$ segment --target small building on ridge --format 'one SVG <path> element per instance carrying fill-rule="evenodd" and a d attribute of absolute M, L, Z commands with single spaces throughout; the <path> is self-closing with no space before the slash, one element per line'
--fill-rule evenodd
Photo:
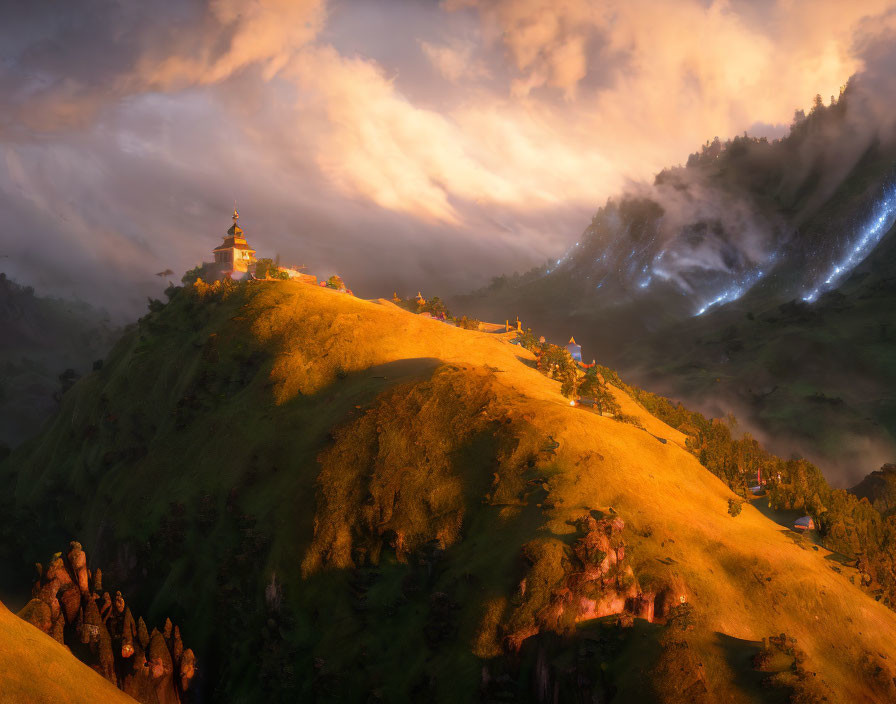
<path fill-rule="evenodd" d="M 580 362 L 582 361 L 581 350 L 581 346 L 576 343 L 573 336 L 571 337 L 569 343 L 565 347 L 575 361 Z"/>
<path fill-rule="evenodd" d="M 798 530 L 806 531 L 815 529 L 814 521 L 811 516 L 805 516 L 797 519 L 794 523 L 794 528 Z"/>

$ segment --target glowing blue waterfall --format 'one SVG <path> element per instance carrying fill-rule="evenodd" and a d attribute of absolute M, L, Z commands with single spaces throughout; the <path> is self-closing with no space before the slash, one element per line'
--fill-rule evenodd
<path fill-rule="evenodd" d="M 813 303 L 822 292 L 833 286 L 867 257 L 896 221 L 896 187 L 890 187 L 875 209 L 874 213 L 871 218 L 860 231 L 860 235 L 841 260 L 832 267 L 824 280 L 803 296 L 803 301 Z"/>

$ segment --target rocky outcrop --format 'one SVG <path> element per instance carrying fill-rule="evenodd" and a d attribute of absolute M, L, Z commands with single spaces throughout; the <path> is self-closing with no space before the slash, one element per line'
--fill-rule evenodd
<path fill-rule="evenodd" d="M 563 633 L 572 629 L 576 623 L 620 614 L 629 625 L 635 617 L 651 622 L 664 616 L 673 605 L 672 587 L 664 587 L 659 593 L 642 590 L 630 566 L 625 564 L 624 520 L 618 516 L 604 517 L 594 510 L 575 523 L 581 535 L 569 548 L 559 538 L 534 541 L 524 546 L 524 558 L 528 564 L 525 576 L 518 586 L 515 608 L 505 626 L 504 648 L 508 651 L 518 651 L 527 638 L 545 631 Z"/>
<path fill-rule="evenodd" d="M 191 649 L 184 649 L 179 628 L 167 618 L 162 633 L 155 628 L 150 635 L 142 618 L 135 620 L 120 590 L 112 598 L 103 588 L 102 572 L 98 569 L 93 573 L 89 570 L 87 556 L 80 543 L 72 541 L 65 555 L 58 553 L 52 556 L 46 568 L 37 563 L 37 577 L 32 590 L 32 598 L 18 614 L 23 619 L 67 646 L 75 656 L 142 704 L 181 704 L 189 699 L 190 686 L 196 671 L 196 659 Z"/>

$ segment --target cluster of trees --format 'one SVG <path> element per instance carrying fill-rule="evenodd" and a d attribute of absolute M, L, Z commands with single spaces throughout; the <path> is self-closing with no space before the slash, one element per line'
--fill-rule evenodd
<path fill-rule="evenodd" d="M 488 285 L 473 293 L 478 294 L 493 293 L 507 287 L 514 288 L 519 287 L 532 282 L 542 277 L 546 269 L 550 268 L 552 260 L 548 259 L 543 264 L 533 267 L 522 274 L 518 271 L 509 276 L 503 275 L 493 277 Z"/>
<path fill-rule="evenodd" d="M 464 315 L 459 319 L 455 319 L 457 326 L 463 329 L 478 330 L 480 324 L 480 320 Z"/>
<path fill-rule="evenodd" d="M 688 436 L 687 445 L 703 465 L 726 483 L 737 493 L 747 497 L 747 487 L 756 481 L 758 471 L 766 479 L 769 503 L 775 509 L 800 510 L 811 516 L 825 547 L 854 559 L 866 586 L 874 585 L 876 597 L 892 608 L 896 608 L 896 516 L 884 516 L 867 501 L 841 489 L 833 489 L 816 466 L 803 459 L 784 460 L 767 451 L 748 433 L 736 438 L 731 432 L 737 426 L 733 415 L 724 420 L 709 419 L 663 397 L 620 383 L 621 387 L 653 415 Z"/>
<path fill-rule="evenodd" d="M 343 280 L 337 275 L 332 275 L 327 279 L 326 284 L 327 287 L 333 289 L 342 291 L 347 290 Z"/>
<path fill-rule="evenodd" d="M 270 258 L 261 258 L 256 261 L 254 275 L 258 278 L 285 280 L 289 279 L 289 275 L 279 267 L 279 256 L 276 261 Z M 181 280 L 184 285 L 193 285 L 199 278 L 207 282 L 215 277 L 214 263 L 202 263 L 187 271 L 183 276 Z"/>
<path fill-rule="evenodd" d="M 582 375 L 576 362 L 565 348 L 553 344 L 542 342 L 528 330 L 517 337 L 518 344 L 531 351 L 536 355 L 538 369 L 548 377 L 561 381 L 561 393 L 568 398 L 585 397 L 593 399 L 595 409 L 602 414 L 606 413 L 627 420 L 629 419 L 620 415 L 620 407 L 607 384 L 613 380 L 619 381 L 617 375 L 607 368 L 597 365 L 586 369 Z"/>
<path fill-rule="evenodd" d="M 474 330 L 478 330 L 481 321 L 472 317 L 464 315 L 459 318 L 453 316 L 440 297 L 435 296 L 430 299 L 421 301 L 416 298 L 401 298 L 396 293 L 392 300 L 395 304 L 404 309 L 417 314 L 428 313 L 439 320 L 452 321 L 460 328 Z"/>
<path fill-rule="evenodd" d="M 587 369 L 578 389 L 578 395 L 585 397 L 592 397 L 596 410 L 602 414 L 607 413 L 619 418 L 621 411 L 619 405 L 609 388 L 606 379 L 600 375 L 596 367 L 592 367 Z"/>
<path fill-rule="evenodd" d="M 184 273 L 181 280 L 184 285 L 189 286 L 194 284 L 198 280 L 208 281 L 214 277 L 212 271 L 213 264 L 202 263 Z"/>
<path fill-rule="evenodd" d="M 553 344 L 540 344 L 535 352 L 537 359 L 537 367 L 544 375 L 561 382 L 561 393 L 569 399 L 576 394 L 578 383 L 578 367 L 570 354 L 566 349 Z"/>
<path fill-rule="evenodd" d="M 768 152 L 768 147 L 777 145 L 786 149 L 792 149 L 813 132 L 821 132 L 833 122 L 841 122 L 845 117 L 850 94 L 848 84 L 841 87 L 839 96 L 831 96 L 829 105 L 825 106 L 823 97 L 818 93 L 808 114 L 802 108 L 795 111 L 789 134 L 779 140 L 770 141 L 765 137 L 752 137 L 745 133 L 722 143 L 718 136 L 702 145 L 701 151 L 688 155 L 687 168 L 703 167 L 719 158 L 733 160 L 756 148 Z"/>
<path fill-rule="evenodd" d="M 279 268 L 279 261 L 276 262 L 270 258 L 261 258 L 256 261 L 255 276 L 259 278 L 280 279 L 285 280 L 289 278 L 288 274 Z"/>

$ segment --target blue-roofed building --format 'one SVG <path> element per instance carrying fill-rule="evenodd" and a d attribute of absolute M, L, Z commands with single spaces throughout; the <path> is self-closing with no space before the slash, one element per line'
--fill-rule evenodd
<path fill-rule="evenodd" d="M 815 526 L 814 521 L 811 516 L 805 516 L 798 519 L 794 522 L 794 528 L 800 530 L 814 530 Z"/>
<path fill-rule="evenodd" d="M 570 354 L 575 361 L 580 362 L 582 361 L 581 346 L 576 343 L 573 336 L 571 337 L 569 342 L 565 348 Z"/>

